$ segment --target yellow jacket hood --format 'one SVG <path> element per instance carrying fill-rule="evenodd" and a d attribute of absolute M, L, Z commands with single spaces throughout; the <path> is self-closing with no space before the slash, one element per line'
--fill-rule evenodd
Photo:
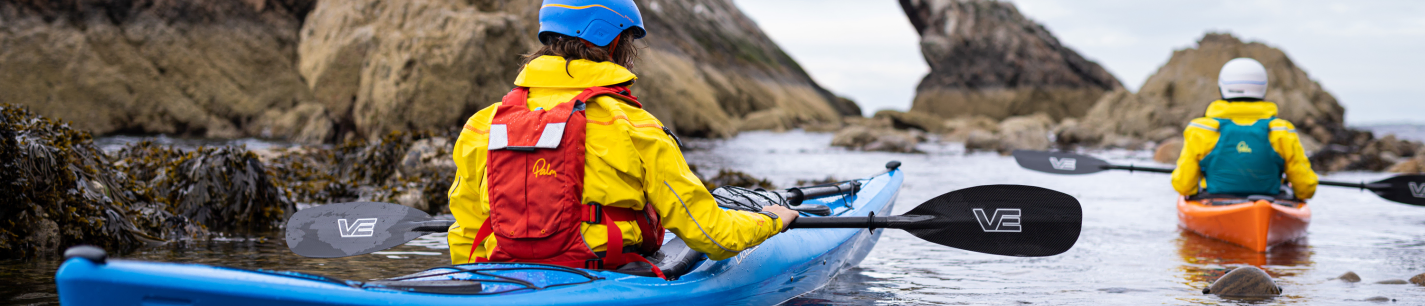
<path fill-rule="evenodd" d="M 516 86 L 536 88 L 573 88 L 582 89 L 592 87 L 614 85 L 636 80 L 636 76 L 629 70 L 619 65 L 609 62 L 597 62 L 586 60 L 579 60 L 567 61 L 562 57 L 546 55 L 533 60 L 521 70 L 514 83 Z"/>
<path fill-rule="evenodd" d="M 1209 105 L 1206 112 L 1206 117 L 1234 119 L 1249 119 L 1253 120 L 1271 117 L 1278 115 L 1278 109 L 1276 103 L 1264 101 L 1248 102 L 1234 102 L 1222 100 L 1218 100 Z"/>

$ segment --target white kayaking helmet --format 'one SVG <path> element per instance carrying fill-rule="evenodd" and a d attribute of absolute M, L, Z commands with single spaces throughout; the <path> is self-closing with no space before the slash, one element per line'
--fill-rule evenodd
<path fill-rule="evenodd" d="M 1219 75 L 1218 83 L 1222 99 L 1254 98 L 1259 100 L 1264 99 L 1267 90 L 1268 76 L 1265 67 L 1255 60 L 1250 58 L 1236 58 L 1227 62 L 1222 68 Z"/>

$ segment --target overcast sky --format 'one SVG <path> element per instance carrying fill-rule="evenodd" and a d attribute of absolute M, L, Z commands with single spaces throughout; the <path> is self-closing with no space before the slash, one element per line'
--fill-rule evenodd
<path fill-rule="evenodd" d="M 1425 125 L 1425 30 L 1425 1 L 1285 1 L 1263 0 L 1223 1 L 1019 0 L 1014 2 L 1023 14 L 1047 27 L 1062 43 L 1104 66 L 1131 90 L 1135 90 L 1170 57 L 1173 50 L 1191 47 L 1207 31 L 1226 31 L 1246 40 L 1262 42 L 1285 51 L 1295 62 L 1337 98 L 1346 108 L 1348 125 L 1409 122 Z M 908 109 L 918 82 L 929 70 L 919 52 L 918 37 L 896 1 L 834 0 L 734 0 L 764 31 L 803 66 L 820 84 L 839 94 L 853 98 L 868 114 L 880 109 Z"/>

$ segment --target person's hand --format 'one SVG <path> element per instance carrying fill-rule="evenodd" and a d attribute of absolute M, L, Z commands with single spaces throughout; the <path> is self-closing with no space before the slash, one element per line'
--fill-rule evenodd
<path fill-rule="evenodd" d="M 779 220 L 782 222 L 782 231 L 784 232 L 790 228 L 791 223 L 800 215 L 796 212 L 783 206 L 773 205 L 764 207 L 763 211 L 772 213 L 777 215 Z"/>

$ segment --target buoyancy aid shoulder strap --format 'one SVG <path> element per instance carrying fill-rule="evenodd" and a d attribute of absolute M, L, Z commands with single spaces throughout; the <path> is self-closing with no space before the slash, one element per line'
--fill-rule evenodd
<path fill-rule="evenodd" d="M 502 106 L 519 106 L 527 108 L 527 103 L 529 92 L 529 88 L 525 87 L 517 87 L 513 89 L 502 98 Z"/>
<path fill-rule="evenodd" d="M 636 107 L 641 108 L 641 104 L 628 88 L 623 86 L 601 86 L 597 87 L 591 87 L 586 89 L 571 100 L 575 101 L 586 102 L 597 96 L 610 96 L 616 98 Z"/>
<path fill-rule="evenodd" d="M 489 140 L 487 150 L 497 150 L 508 149 L 524 151 L 530 151 L 536 149 L 553 149 L 558 147 L 562 139 L 566 124 L 575 113 L 583 110 L 583 103 L 576 101 L 572 103 L 563 103 L 551 109 L 540 111 L 528 111 L 528 97 L 529 89 L 525 87 L 517 87 L 503 98 L 501 106 L 497 109 L 492 121 L 489 132 Z M 511 133 L 517 134 L 512 138 Z M 532 138 L 534 143 L 529 143 Z"/>

